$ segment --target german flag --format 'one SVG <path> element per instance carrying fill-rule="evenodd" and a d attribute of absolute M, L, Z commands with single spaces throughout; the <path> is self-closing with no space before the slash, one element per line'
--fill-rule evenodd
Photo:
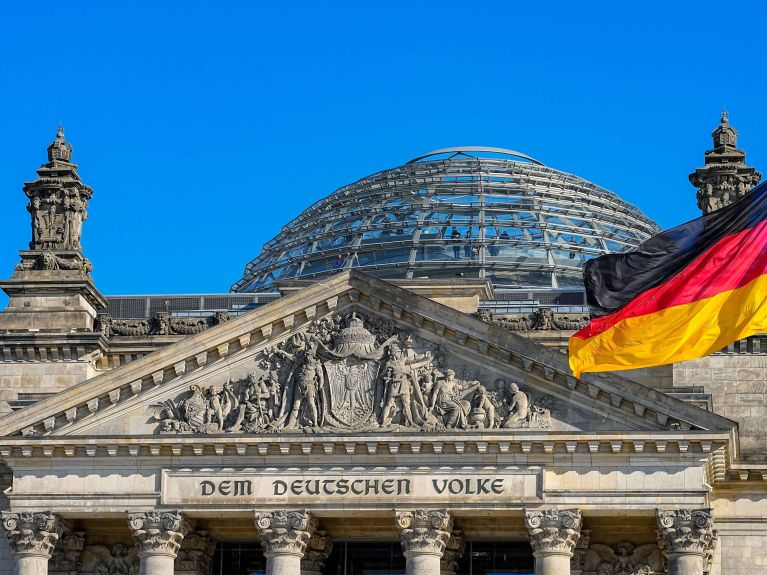
<path fill-rule="evenodd" d="M 573 373 L 634 369 L 662 365 L 701 357 L 720 350 L 734 341 L 767 330 L 767 183 L 762 183 L 736 202 L 724 208 L 654 236 L 631 252 L 605 255 L 589 261 L 584 265 L 584 279 L 592 320 L 588 325 L 569 339 L 569 362 Z"/>

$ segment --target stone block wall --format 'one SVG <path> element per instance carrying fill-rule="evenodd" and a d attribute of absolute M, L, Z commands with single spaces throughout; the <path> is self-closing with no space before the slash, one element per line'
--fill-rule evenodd
<path fill-rule="evenodd" d="M 757 354 L 742 354 L 737 355 L 716 355 L 673 365 L 673 387 L 703 386 L 706 392 L 711 395 L 714 412 L 737 422 L 739 426 L 741 452 L 748 454 L 767 451 L 767 355 Z"/>

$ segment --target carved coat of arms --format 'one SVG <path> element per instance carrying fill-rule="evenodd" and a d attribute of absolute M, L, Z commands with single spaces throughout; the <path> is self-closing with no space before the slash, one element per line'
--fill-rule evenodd
<path fill-rule="evenodd" d="M 322 346 L 319 353 L 324 358 L 325 382 L 329 404 L 326 410 L 328 414 L 327 422 L 332 426 L 347 428 L 357 428 L 375 423 L 374 412 L 377 398 L 380 400 L 380 391 L 376 389 L 381 359 L 389 346 L 398 336 L 392 336 L 380 345 L 376 345 L 376 337 L 364 327 L 364 321 L 352 315 L 346 327 L 341 329 L 333 339 L 331 347 Z"/>

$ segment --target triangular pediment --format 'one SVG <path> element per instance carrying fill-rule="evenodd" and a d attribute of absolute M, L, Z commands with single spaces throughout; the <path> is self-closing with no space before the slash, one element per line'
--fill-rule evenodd
<path fill-rule="evenodd" d="M 573 378 L 563 354 L 387 282 L 354 270 L 334 277 L 91 379 L 0 420 L 0 435 L 125 436 L 176 434 L 395 433 L 402 431 L 479 433 L 667 431 L 729 432 L 735 425 L 729 420 L 614 374 L 585 375 L 582 379 Z"/>

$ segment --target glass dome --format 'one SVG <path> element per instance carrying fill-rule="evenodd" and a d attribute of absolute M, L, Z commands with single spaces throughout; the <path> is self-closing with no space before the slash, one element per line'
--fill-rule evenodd
<path fill-rule="evenodd" d="M 601 254 L 631 249 L 661 229 L 649 217 L 611 192 L 581 178 L 548 167 L 524 154 L 497 148 L 466 147 L 437 150 L 392 169 L 382 171 L 343 187 L 312 205 L 281 229 L 277 236 L 265 244 L 259 256 L 247 264 L 242 278 L 231 287 L 234 292 L 267 291 L 275 281 L 293 278 L 316 278 L 354 267 L 384 278 L 489 278 L 498 288 L 582 288 L 582 262 Z"/>

